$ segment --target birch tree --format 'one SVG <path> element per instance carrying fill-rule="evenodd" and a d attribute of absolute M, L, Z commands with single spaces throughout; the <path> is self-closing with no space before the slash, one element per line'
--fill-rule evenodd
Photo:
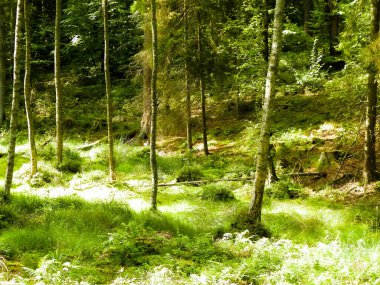
<path fill-rule="evenodd" d="M 15 31 L 14 45 L 13 66 L 13 84 L 12 103 L 10 120 L 9 139 L 8 152 L 6 174 L 5 181 L 4 190 L 2 194 L 4 200 L 9 200 L 10 196 L 10 190 L 12 183 L 14 167 L 15 153 L 16 142 L 17 128 L 18 100 L 20 95 L 21 80 L 20 75 L 20 65 L 21 43 L 21 39 L 22 35 L 21 31 L 22 19 L 23 0 L 18 0 L 17 3 Z"/>
<path fill-rule="evenodd" d="M 103 21 L 104 27 L 104 64 L 105 86 L 107 102 L 107 121 L 108 143 L 109 178 L 111 182 L 116 180 L 115 174 L 115 170 L 113 140 L 112 116 L 113 116 L 112 96 L 111 91 L 111 83 L 109 61 L 109 28 L 108 17 L 109 19 L 108 12 L 108 0 L 102 0 Z"/>
<path fill-rule="evenodd" d="M 5 113 L 4 112 L 4 100 L 6 92 L 6 31 L 5 26 L 5 24 L 6 26 L 4 14 L 5 16 L 4 6 L 0 4 L 0 15 L 2 15 L 0 18 L 0 127 L 3 126 L 4 122 Z"/>
<path fill-rule="evenodd" d="M 265 182 L 267 173 L 268 161 L 269 155 L 271 119 L 273 108 L 277 75 L 281 49 L 285 0 L 276 0 L 272 44 L 266 81 L 265 92 L 263 107 L 262 123 L 260 135 L 260 141 L 256 164 L 256 169 L 254 187 L 249 210 L 249 219 L 252 224 L 258 224 L 261 220 L 261 213 Z"/>
<path fill-rule="evenodd" d="M 31 45 L 30 22 L 30 11 L 29 7 L 28 0 L 24 0 L 24 13 L 25 35 L 25 63 L 24 86 L 24 98 L 28 129 L 29 146 L 30 152 L 30 161 L 31 165 L 30 174 L 31 178 L 37 171 L 37 153 L 35 143 L 35 131 L 34 127 L 33 114 L 31 104 L 30 76 L 31 74 Z"/>

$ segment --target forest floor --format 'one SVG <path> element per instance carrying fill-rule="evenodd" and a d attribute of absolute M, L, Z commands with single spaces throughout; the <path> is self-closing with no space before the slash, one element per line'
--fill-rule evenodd
<path fill-rule="evenodd" d="M 252 180 L 259 127 L 259 115 L 221 121 L 215 120 L 210 123 L 210 156 L 203 157 L 200 134 L 195 134 L 195 149 L 193 153 L 187 152 L 183 137 L 160 137 L 158 160 L 160 183 L 191 180 L 205 180 L 209 183 L 195 185 L 179 184 L 159 188 L 157 213 L 148 212 L 150 197 L 149 149 L 141 144 L 118 141 L 115 146 L 117 182 L 110 184 L 107 178 L 107 147 L 104 141 L 87 147 L 88 143 L 98 140 L 99 133 L 87 142 L 80 138 L 65 141 L 65 159 L 59 172 L 54 163 L 54 143 L 45 137 L 39 137 L 39 173 L 30 180 L 26 139 L 21 136 L 18 142 L 13 197 L 10 204 L 0 207 L 0 284 L 178 284 L 380 284 L 380 223 L 378 182 L 366 187 L 361 184 L 362 132 L 359 115 L 341 115 L 341 102 L 335 97 L 300 96 L 278 97 L 272 139 L 275 151 L 275 159 L 280 181 L 267 187 L 264 201 L 263 222 L 267 230 L 264 237 L 250 233 L 238 223 L 247 211 L 252 189 Z M 0 137 L 0 153 L 6 153 L 7 135 L 4 131 Z M 6 157 L 0 157 L 0 177 L 4 177 Z M 305 173 L 320 173 L 324 175 L 305 175 Z"/>

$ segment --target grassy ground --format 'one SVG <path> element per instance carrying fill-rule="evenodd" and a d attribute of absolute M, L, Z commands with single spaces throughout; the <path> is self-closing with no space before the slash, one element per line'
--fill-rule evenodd
<path fill-rule="evenodd" d="M 263 221 L 270 233 L 271 237 L 259 237 L 237 226 L 242 215 L 247 211 L 252 189 L 252 181 L 229 181 L 211 182 L 205 185 L 178 185 L 160 188 L 158 199 L 159 213 L 148 212 L 150 195 L 149 152 L 146 147 L 117 142 L 115 150 L 117 182 L 112 184 L 107 182 L 107 146 L 101 141 L 91 146 L 79 139 L 66 141 L 61 172 L 56 169 L 53 139 L 45 137 L 38 138 L 39 173 L 29 180 L 28 151 L 25 140 L 21 135 L 18 142 L 12 201 L 0 208 L 0 284 L 7 284 L 261 284 L 380 284 L 380 252 L 379 239 L 380 221 L 378 183 L 364 188 L 359 181 L 360 165 L 361 129 L 352 122 L 335 117 L 332 112 L 339 103 L 332 100 L 307 96 L 297 96 L 289 98 L 279 98 L 272 139 L 276 154 L 276 166 L 281 178 L 279 182 L 267 188 L 264 203 Z M 208 157 L 201 156 L 201 140 L 196 141 L 194 154 L 187 153 L 182 138 L 165 138 L 160 141 L 158 162 L 160 182 L 191 179 L 196 180 L 222 180 L 251 178 L 254 172 L 254 161 L 259 125 L 254 122 L 232 121 L 212 125 L 210 132 L 210 147 L 212 155 Z M 290 175 L 301 171 L 308 172 L 320 171 L 326 173 L 325 177 L 299 177 Z M 6 153 L 6 133 L 0 135 L 0 153 Z M 6 155 L 0 158 L 0 179 L 5 176 Z M 315 101 L 323 112 L 315 113 Z M 322 161 L 321 152 L 327 158 Z"/>

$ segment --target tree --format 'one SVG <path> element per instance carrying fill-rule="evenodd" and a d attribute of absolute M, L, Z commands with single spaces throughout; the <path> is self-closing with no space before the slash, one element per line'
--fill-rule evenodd
<path fill-rule="evenodd" d="M 202 13 L 202 9 L 201 7 L 201 11 L 198 12 L 198 45 L 199 67 L 199 80 L 201 99 L 202 121 L 203 148 L 204 153 L 205 155 L 209 155 L 207 136 L 207 124 L 206 105 L 205 82 L 204 66 L 203 55 L 203 42 L 202 35 L 203 37 L 202 31 L 203 33 Z"/>
<path fill-rule="evenodd" d="M 5 16 L 4 18 L 5 12 L 4 7 L 1 3 L 0 6 L 0 15 L 2 15 L 0 18 L 0 127 L 3 126 L 4 122 L 5 113 L 4 106 L 4 100 L 6 93 L 6 37 L 5 20 Z"/>
<path fill-rule="evenodd" d="M 371 60 L 367 68 L 368 72 L 368 79 L 367 84 L 368 88 L 366 102 L 366 125 L 365 132 L 364 159 L 364 163 L 363 176 L 365 184 L 366 184 L 375 180 L 376 164 L 376 153 L 375 149 L 376 141 L 376 126 L 377 104 L 377 79 L 376 79 L 378 71 L 375 61 Z M 376 40 L 378 36 L 379 32 L 380 10 L 380 0 L 372 0 L 372 23 L 371 40 L 372 42 Z M 372 53 L 371 59 L 374 57 Z"/>
<path fill-rule="evenodd" d="M 62 163 L 63 149 L 63 139 L 62 108 L 63 100 L 62 96 L 61 73 L 61 67 L 60 69 L 61 63 L 60 57 L 61 35 L 60 31 L 61 29 L 61 0 L 56 0 L 55 28 L 55 39 L 54 46 L 55 44 L 54 61 L 54 78 L 55 82 L 56 104 L 56 142 L 57 146 L 56 151 L 57 163 L 59 167 Z"/>
<path fill-rule="evenodd" d="M 9 138 L 8 153 L 6 173 L 4 190 L 3 195 L 4 200 L 9 200 L 10 196 L 10 190 L 12 183 L 14 167 L 15 153 L 16 142 L 17 128 L 17 124 L 18 102 L 21 84 L 20 71 L 21 35 L 23 0 L 18 0 L 17 3 L 16 21 L 15 28 L 14 50 L 13 65 L 13 84 L 12 103 L 10 121 Z"/>
<path fill-rule="evenodd" d="M 265 183 L 267 172 L 269 154 L 271 119 L 273 106 L 278 68 L 281 49 L 285 0 L 276 0 L 272 42 L 272 46 L 271 50 L 266 82 L 264 101 L 263 108 L 262 123 L 260 135 L 260 140 L 256 163 L 256 171 L 254 185 L 254 189 L 251 200 L 249 211 L 249 220 L 254 224 L 258 224 L 261 220 L 262 203 Z"/>
<path fill-rule="evenodd" d="M 189 48 L 188 46 L 189 36 L 189 28 L 188 9 L 188 4 L 187 0 L 183 0 L 184 18 L 184 35 L 185 63 L 185 81 L 186 103 L 186 116 L 187 142 L 187 146 L 189 150 L 192 150 L 192 135 L 191 116 L 192 118 L 191 109 L 191 94 L 189 78 L 190 77 L 189 62 L 187 53 Z"/>
<path fill-rule="evenodd" d="M 113 130 L 112 126 L 113 108 L 112 104 L 111 83 L 109 61 L 109 43 L 108 8 L 108 0 L 102 0 L 103 21 L 104 25 L 104 65 L 105 85 L 107 101 L 107 122 L 108 142 L 109 178 L 111 182 L 116 181 L 115 172 L 114 154 L 113 143 Z"/>
<path fill-rule="evenodd" d="M 31 45 L 30 22 L 30 14 L 29 10 L 28 0 L 24 0 L 24 12 L 25 34 L 25 63 L 24 86 L 24 98 L 28 129 L 29 144 L 30 152 L 30 159 L 31 163 L 30 176 L 32 177 L 37 171 L 37 153 L 35 143 L 35 133 L 33 115 L 31 104 L 30 76 L 31 74 Z"/>
<path fill-rule="evenodd" d="M 156 146 L 157 124 L 157 109 L 158 104 L 157 93 L 157 86 L 158 64 L 158 54 L 157 31 L 156 4 L 156 0 L 151 0 L 151 17 L 152 39 L 152 70 L 151 93 L 151 115 L 150 138 L 150 161 L 152 176 L 152 183 L 151 206 L 152 210 L 157 210 L 157 205 L 158 175 L 156 153 Z"/>

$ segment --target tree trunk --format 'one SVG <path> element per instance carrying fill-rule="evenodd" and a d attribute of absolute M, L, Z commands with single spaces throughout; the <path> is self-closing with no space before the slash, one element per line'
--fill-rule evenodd
<path fill-rule="evenodd" d="M 57 146 L 56 153 L 58 167 L 62 164 L 63 144 L 63 136 L 62 113 L 62 92 L 60 62 L 60 49 L 61 41 L 60 37 L 61 15 L 61 0 L 56 0 L 56 6 L 55 29 L 55 43 L 54 64 L 54 68 L 55 66 L 54 73 L 55 84 L 56 100 L 56 140 Z"/>
<path fill-rule="evenodd" d="M 158 56 L 157 30 L 156 7 L 156 0 L 151 0 L 151 15 L 152 37 L 152 70 L 151 93 L 151 115 L 150 138 L 150 161 L 152 176 L 152 185 L 151 202 L 151 206 L 152 210 L 157 210 L 157 203 L 158 175 L 156 155 L 156 136 L 157 132 L 156 128 L 157 124 L 157 108 L 158 104 L 157 93 Z"/>
<path fill-rule="evenodd" d="M 24 87 L 24 98 L 28 129 L 28 133 L 30 153 L 30 161 L 31 165 L 30 174 L 31 178 L 37 171 L 37 155 L 35 143 L 35 135 L 33 115 L 31 104 L 30 78 L 31 70 L 31 45 L 30 22 L 30 15 L 29 10 L 28 0 L 24 0 L 24 12 L 25 34 L 25 64 Z"/>
<path fill-rule="evenodd" d="M 184 26 L 185 32 L 184 30 L 185 52 L 185 73 L 186 105 L 186 115 L 187 137 L 187 145 L 189 150 L 192 150 L 192 135 L 191 116 L 192 118 L 191 109 L 191 93 L 189 80 L 190 74 L 188 59 L 188 54 L 187 54 L 189 50 L 188 45 L 189 38 L 188 31 L 188 5 L 187 0 L 184 0 Z"/>
<path fill-rule="evenodd" d="M 258 224 L 261 220 L 262 203 L 267 172 L 269 152 L 270 132 L 272 111 L 275 92 L 277 74 L 281 48 L 285 0 L 277 0 L 276 3 L 273 33 L 272 45 L 266 81 L 265 95 L 264 100 L 263 109 L 262 124 L 260 136 L 260 142 L 256 164 L 256 170 L 254 188 L 249 210 L 249 219 L 254 224 Z"/>
<path fill-rule="evenodd" d="M 329 36 L 330 40 L 329 42 L 330 46 L 329 48 L 330 54 L 331 56 L 335 56 L 339 54 L 335 47 L 338 43 L 339 27 L 339 14 L 335 11 L 337 8 L 338 0 L 326 0 L 328 1 L 329 23 Z"/>
<path fill-rule="evenodd" d="M 377 82 L 376 78 L 378 70 L 376 64 L 373 62 L 371 62 L 368 67 L 368 80 L 367 87 L 368 85 L 366 108 L 366 117 L 365 140 L 365 148 L 364 150 L 365 158 L 363 174 L 364 182 L 366 184 L 375 180 L 376 164 L 376 153 L 375 149 L 376 139 L 375 128 L 376 130 L 377 100 Z M 379 33 L 380 9 L 380 0 L 372 0 L 373 9 L 372 30 L 371 41 L 375 41 Z"/>
<path fill-rule="evenodd" d="M 206 106 L 206 102 L 204 74 L 203 52 L 202 33 L 202 28 L 203 30 L 202 24 L 202 20 L 201 11 L 198 16 L 199 17 L 198 36 L 198 42 L 199 64 L 199 71 L 200 75 L 199 79 L 201 98 L 202 121 L 203 146 L 204 153 L 205 155 L 209 155 L 207 136 L 207 123 Z"/>
<path fill-rule="evenodd" d="M 151 118 L 151 90 L 152 76 L 151 57 L 150 57 L 152 41 L 151 29 L 151 25 L 145 25 L 144 30 L 144 49 L 148 54 L 143 60 L 143 113 L 141 121 L 141 128 L 139 137 L 142 139 L 149 139 Z"/>
<path fill-rule="evenodd" d="M 309 34 L 309 30 L 310 20 L 311 12 L 313 4 L 313 0 L 305 0 L 304 15 L 304 32 L 307 34 Z"/>
<path fill-rule="evenodd" d="M 16 21 L 15 28 L 14 51 L 13 79 L 13 87 L 12 102 L 10 123 L 8 152 L 7 165 L 4 190 L 3 196 L 4 200 L 9 200 L 10 196 L 10 190 L 12 183 L 14 166 L 15 154 L 16 139 L 17 131 L 17 124 L 18 102 L 21 84 L 20 71 L 20 64 L 21 42 L 22 35 L 21 34 L 22 16 L 23 0 L 18 0 L 17 4 Z"/>
<path fill-rule="evenodd" d="M 109 34 L 108 17 L 109 19 L 108 12 L 108 0 L 102 0 L 103 19 L 104 27 L 104 68 L 105 82 L 107 102 L 107 120 L 108 142 L 109 178 L 111 182 L 116 181 L 115 170 L 114 156 L 113 135 L 112 121 L 113 113 L 112 99 L 111 88 L 111 83 L 109 61 Z"/>
<path fill-rule="evenodd" d="M 5 114 L 4 101 L 6 93 L 6 35 L 5 20 L 4 13 L 5 15 L 4 7 L 0 5 L 0 15 L 2 15 L 0 18 L 0 127 L 2 127 L 4 123 Z"/>
<path fill-rule="evenodd" d="M 262 0 L 262 26 L 263 46 L 263 56 L 266 62 L 268 62 L 269 58 L 269 23 L 268 4 L 268 0 Z"/>

